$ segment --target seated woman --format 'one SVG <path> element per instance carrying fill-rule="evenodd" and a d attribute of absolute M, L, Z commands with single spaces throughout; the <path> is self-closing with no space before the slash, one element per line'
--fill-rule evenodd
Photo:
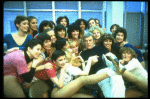
<path fill-rule="evenodd" d="M 67 61 L 65 62 L 72 64 L 72 61 L 75 57 L 75 53 L 72 52 L 72 48 L 71 50 L 70 47 L 68 40 L 64 39 L 65 38 L 61 38 L 57 40 L 55 46 L 57 51 L 58 50 L 63 50 L 66 54 L 66 59 Z"/>
<path fill-rule="evenodd" d="M 36 96 L 40 97 L 43 94 L 49 89 L 44 87 L 48 85 L 43 84 L 43 82 L 41 81 L 37 84 L 36 81 L 33 81 L 33 79 L 35 71 L 37 71 L 45 68 L 50 69 L 51 67 L 46 65 L 44 66 L 38 66 L 42 59 L 40 49 L 41 51 L 42 42 L 36 39 L 32 39 L 28 41 L 25 47 L 25 49 L 24 51 L 20 50 L 14 51 L 4 56 L 4 89 L 4 93 L 5 97 L 6 97 L 10 98 L 15 97 L 17 98 L 26 97 L 24 93 L 25 92 L 27 91 L 23 91 L 23 88 L 25 88 L 20 86 L 23 85 L 24 82 L 29 82 L 27 83 L 33 82 L 38 86 L 42 83 L 43 85 L 43 88 L 37 87 L 37 90 L 41 91 L 43 93 L 38 93 L 38 91 Z M 31 91 L 33 91 L 32 88 Z M 27 96 L 28 98 L 28 95 Z"/>
<path fill-rule="evenodd" d="M 105 46 L 103 47 L 107 48 L 108 51 L 111 52 L 117 56 L 117 58 L 121 58 L 120 57 L 118 53 L 120 48 L 119 47 L 115 45 L 115 41 L 112 35 L 110 34 L 108 34 L 104 33 L 106 34 L 102 35 L 98 41 L 97 45 L 100 46 Z"/>
<path fill-rule="evenodd" d="M 89 30 L 88 32 L 90 32 L 94 34 L 95 41 L 95 45 L 97 45 L 98 41 L 99 38 L 104 34 L 104 30 L 98 26 L 92 26 Z"/>
<path fill-rule="evenodd" d="M 148 80 L 148 74 L 147 72 L 140 63 L 137 58 L 137 56 L 134 50 L 128 47 L 123 47 L 120 49 L 120 53 L 122 57 L 121 60 L 119 60 L 121 66 L 125 67 L 126 69 L 127 70 L 133 74 L 139 77 L 140 78 L 144 78 Z M 128 89 L 126 91 L 126 97 L 137 97 L 145 95 L 149 95 L 141 90 L 143 89 L 139 89 L 139 87 L 134 85 L 133 83 L 128 83 L 127 81 L 127 85 L 126 83 Z"/>
<path fill-rule="evenodd" d="M 144 68 L 145 68 L 145 62 L 144 61 L 142 52 L 138 49 L 134 47 L 130 44 L 127 42 L 126 43 L 127 36 L 127 32 L 125 28 L 121 27 L 117 28 L 117 29 L 114 34 L 114 37 L 117 43 L 114 45 L 118 45 L 116 46 L 120 47 L 118 46 L 123 47 L 129 47 L 133 49 L 136 53 L 137 54 L 137 58 Z"/>
<path fill-rule="evenodd" d="M 59 98 L 57 97 L 65 98 L 74 97 L 72 98 L 79 97 L 92 97 L 93 99 L 93 95 L 89 95 L 84 93 L 82 93 L 79 91 L 82 87 L 83 86 L 89 84 L 95 84 L 103 80 L 104 79 L 117 74 L 113 71 L 110 71 L 112 70 L 106 72 L 100 73 L 95 74 L 87 76 L 81 76 L 79 75 L 88 75 L 91 65 L 91 63 L 92 59 L 97 56 L 89 57 L 87 65 L 84 71 L 81 71 L 79 68 L 71 66 L 70 65 L 66 63 L 66 59 L 65 52 L 61 50 L 55 50 L 52 56 L 52 60 L 55 65 L 55 66 L 52 70 L 51 74 L 52 74 L 54 78 L 51 78 L 54 83 L 55 83 L 54 88 L 51 95 L 53 99 L 54 98 Z M 76 78 L 78 79 L 73 80 L 73 76 L 80 76 L 80 77 Z M 58 86 L 58 81 L 54 80 L 57 77 L 59 77 L 59 84 Z M 54 76 L 55 74 L 55 78 Z M 61 81 L 60 79 L 61 77 Z"/>
<path fill-rule="evenodd" d="M 104 55 L 104 53 L 102 57 L 105 61 L 106 65 L 110 68 L 118 67 L 119 68 L 116 72 L 118 71 L 119 74 L 119 72 L 121 73 L 122 71 L 122 75 L 125 80 L 125 84 L 127 88 L 126 87 L 125 97 L 129 98 L 133 97 L 132 98 L 144 96 L 144 97 L 148 97 L 148 74 L 147 72 L 142 66 L 139 62 L 136 57 L 136 55 L 135 51 L 130 48 L 126 47 L 122 47 L 124 48 L 121 48 L 120 53 L 122 55 L 122 59 L 118 61 L 117 57 L 113 54 L 110 52 Z"/>
<path fill-rule="evenodd" d="M 29 26 L 28 25 L 28 18 L 24 16 L 20 15 L 18 15 L 14 21 L 14 23 L 18 31 L 17 33 L 11 34 L 6 34 L 4 37 L 4 43 L 8 44 L 7 45 L 7 49 L 6 54 L 11 52 L 15 50 L 20 50 L 18 49 L 23 50 L 25 49 L 25 45 L 31 38 L 32 40 L 32 36 L 27 34 Z"/>

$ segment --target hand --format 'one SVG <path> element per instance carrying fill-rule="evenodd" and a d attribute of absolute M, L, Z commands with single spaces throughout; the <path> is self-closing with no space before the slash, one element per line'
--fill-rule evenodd
<path fill-rule="evenodd" d="M 14 47 L 12 48 L 7 50 L 6 53 L 7 54 L 17 50 L 19 50 L 19 48 L 18 47 Z"/>
<path fill-rule="evenodd" d="M 94 56 L 89 57 L 88 61 L 89 59 L 91 61 L 91 65 L 93 65 L 98 62 L 98 57 L 100 57 L 96 55 Z"/>
<path fill-rule="evenodd" d="M 53 69 L 53 65 L 51 63 L 47 63 L 44 65 L 44 69 L 47 69 L 52 70 Z"/>
<path fill-rule="evenodd" d="M 123 59 L 119 61 L 121 62 L 120 63 L 123 65 L 125 61 Z"/>
<path fill-rule="evenodd" d="M 75 57 L 81 59 L 82 64 L 84 61 L 82 57 L 80 56 Z"/>
<path fill-rule="evenodd" d="M 44 60 L 47 61 L 51 60 L 50 59 L 50 57 L 48 57 Z"/>
<path fill-rule="evenodd" d="M 36 67 L 37 66 L 44 61 L 43 56 L 41 54 L 37 59 L 33 59 L 33 67 Z"/>

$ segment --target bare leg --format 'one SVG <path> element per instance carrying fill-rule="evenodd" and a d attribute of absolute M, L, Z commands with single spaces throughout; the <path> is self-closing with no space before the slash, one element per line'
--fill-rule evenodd
<path fill-rule="evenodd" d="M 135 87 L 130 87 L 132 88 L 127 89 L 125 95 L 126 98 L 135 98 L 145 95 Z"/>
<path fill-rule="evenodd" d="M 89 84 L 95 84 L 109 77 L 109 75 L 105 72 L 103 73 L 90 75 L 88 76 L 81 76 L 78 78 L 66 84 L 63 88 L 59 89 L 57 87 L 53 89 L 51 97 L 57 98 L 55 97 L 59 98 L 57 97 L 65 98 L 70 97 L 76 94 L 77 91 L 83 86 Z"/>
<path fill-rule="evenodd" d="M 80 93 L 78 93 L 74 95 L 70 98 L 96 98 L 92 95 L 91 95 Z"/>
<path fill-rule="evenodd" d="M 125 71 L 123 74 L 123 77 L 127 80 L 134 83 L 141 91 L 147 94 L 148 94 L 148 80 L 147 79 L 143 77 L 139 77 L 126 70 Z"/>
<path fill-rule="evenodd" d="M 25 95 L 22 88 L 18 82 L 16 78 L 16 76 L 8 75 L 10 76 L 4 76 L 4 95 L 8 98 L 25 98 Z"/>

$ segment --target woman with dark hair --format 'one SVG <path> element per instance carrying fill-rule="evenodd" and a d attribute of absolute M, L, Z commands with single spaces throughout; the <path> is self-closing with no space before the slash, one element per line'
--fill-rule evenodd
<path fill-rule="evenodd" d="M 58 39 L 61 38 L 66 38 L 66 29 L 63 25 L 59 24 L 55 27 L 55 29 L 54 30 L 56 38 Z"/>
<path fill-rule="evenodd" d="M 38 38 L 37 37 L 39 34 L 40 33 L 45 32 L 43 31 L 47 28 L 51 28 L 52 27 L 49 21 L 48 20 L 44 20 L 40 23 L 39 28 L 39 32 L 38 30 L 39 33 L 35 35 L 34 38 Z"/>
<path fill-rule="evenodd" d="M 55 26 L 55 23 L 53 21 L 49 21 L 52 27 L 50 28 L 54 30 Z"/>
<path fill-rule="evenodd" d="M 80 28 L 77 24 L 73 23 L 72 24 L 68 26 L 68 41 L 74 41 L 79 42 L 80 39 L 78 38 L 80 38 L 79 33 Z"/>
<path fill-rule="evenodd" d="M 67 16 L 62 16 L 58 17 L 56 21 L 57 25 L 60 24 L 64 25 L 65 28 L 69 26 L 69 20 Z"/>
<path fill-rule="evenodd" d="M 117 28 L 117 29 L 114 34 L 114 37 L 117 43 L 115 45 L 119 47 L 129 47 L 133 49 L 136 53 L 137 54 L 137 58 L 144 68 L 145 68 L 145 62 L 144 61 L 142 52 L 138 49 L 134 47 L 126 41 L 127 37 L 127 32 L 125 28 L 121 27 Z"/>
<path fill-rule="evenodd" d="M 111 52 L 117 56 L 117 58 L 121 58 L 120 57 L 118 53 L 120 48 L 115 45 L 115 41 L 112 35 L 110 34 L 104 33 L 106 34 L 102 35 L 98 41 L 97 45 L 102 46 L 103 46 L 108 49 L 109 52 Z"/>
<path fill-rule="evenodd" d="M 31 34 L 33 38 L 34 38 L 34 37 L 37 33 L 37 29 L 38 25 L 37 22 L 37 18 L 33 16 L 29 16 L 28 19 L 29 25 L 29 29 L 28 34 Z"/>
<path fill-rule="evenodd" d="M 75 25 L 76 24 L 81 27 L 80 28 L 79 35 L 81 39 L 83 36 L 86 32 L 85 30 L 88 28 L 88 24 L 86 20 L 82 19 L 78 19 L 75 21 Z"/>
<path fill-rule="evenodd" d="M 6 34 L 4 37 L 4 43 L 8 44 L 7 45 L 7 49 L 6 54 L 11 52 L 15 50 L 20 50 L 18 49 L 23 50 L 24 50 L 26 42 L 27 43 L 31 38 L 32 40 L 32 36 L 27 34 L 29 25 L 28 24 L 28 18 L 24 16 L 20 15 L 18 15 L 14 21 L 14 23 L 18 31 L 17 33 L 10 34 Z"/>
<path fill-rule="evenodd" d="M 99 20 L 95 18 L 96 25 L 100 27 L 101 29 L 101 26 Z"/>
<path fill-rule="evenodd" d="M 95 26 L 96 26 L 96 24 L 95 19 L 91 18 L 88 20 L 88 29 L 90 29 L 90 27 Z"/>
<path fill-rule="evenodd" d="M 110 27 L 110 31 L 112 32 L 113 35 L 115 33 L 116 29 L 120 27 L 118 24 L 114 24 Z"/>
<path fill-rule="evenodd" d="M 69 20 L 67 16 L 62 16 L 58 17 L 56 21 L 57 25 L 59 24 L 63 25 L 66 29 L 66 32 L 65 30 L 66 34 L 66 37 L 68 37 L 67 28 L 69 25 Z"/>

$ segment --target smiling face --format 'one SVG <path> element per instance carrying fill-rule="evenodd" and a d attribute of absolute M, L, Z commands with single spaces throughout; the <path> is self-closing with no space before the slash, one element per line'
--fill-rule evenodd
<path fill-rule="evenodd" d="M 113 33 L 116 31 L 117 27 L 115 26 L 113 26 L 113 28 L 111 30 L 112 34 Z"/>
<path fill-rule="evenodd" d="M 89 27 L 96 26 L 95 20 L 90 20 L 89 23 Z"/>
<path fill-rule="evenodd" d="M 77 42 L 73 42 L 70 46 L 70 48 L 71 48 L 73 53 L 78 54 L 78 47 Z"/>
<path fill-rule="evenodd" d="M 42 46 L 39 44 L 38 44 L 32 48 L 28 47 L 28 48 L 27 52 L 30 54 L 28 54 L 30 58 L 35 59 L 37 59 L 41 54 L 41 50 Z"/>
<path fill-rule="evenodd" d="M 85 29 L 85 25 L 83 21 L 81 21 L 80 26 L 81 31 L 84 31 Z"/>
<path fill-rule="evenodd" d="M 51 41 L 49 40 L 45 40 L 43 46 L 43 48 L 47 50 L 51 48 Z"/>
<path fill-rule="evenodd" d="M 122 54 L 122 57 L 125 62 L 129 62 L 131 60 L 132 56 L 133 55 L 129 52 L 124 51 Z"/>
<path fill-rule="evenodd" d="M 111 51 L 112 41 L 111 39 L 106 39 L 105 41 L 104 39 L 103 45 L 110 51 Z"/>
<path fill-rule="evenodd" d="M 26 20 L 22 21 L 20 24 L 16 24 L 16 26 L 17 26 L 19 31 L 26 32 L 24 33 L 28 32 L 29 25 L 28 24 L 28 20 Z"/>
<path fill-rule="evenodd" d="M 78 39 L 79 35 L 79 30 L 74 30 L 72 33 L 72 38 L 77 39 Z"/>
<path fill-rule="evenodd" d="M 122 32 L 118 32 L 120 33 L 117 33 L 116 37 L 116 41 L 120 43 L 124 40 L 124 34 Z"/>
<path fill-rule="evenodd" d="M 92 49 L 94 47 L 95 41 L 94 41 L 92 36 L 88 36 L 90 37 L 86 37 L 85 40 L 85 44 L 87 49 Z"/>
<path fill-rule="evenodd" d="M 38 26 L 37 21 L 37 19 L 32 19 L 30 23 L 29 24 L 31 30 L 32 28 L 32 30 L 36 31 Z"/>
<path fill-rule="evenodd" d="M 58 36 L 62 38 L 65 38 L 65 30 L 62 30 L 58 31 Z"/>
<path fill-rule="evenodd" d="M 99 39 L 101 35 L 100 31 L 96 30 L 93 31 L 94 37 L 95 39 Z"/>
<path fill-rule="evenodd" d="M 47 33 L 51 38 L 51 43 L 55 43 L 56 41 L 56 39 L 54 31 L 48 31 Z"/>
<path fill-rule="evenodd" d="M 96 20 L 96 25 L 99 26 L 99 20 Z"/>
<path fill-rule="evenodd" d="M 64 25 L 64 27 L 67 27 L 67 22 L 66 18 L 63 18 L 60 22 L 60 24 Z"/>
<path fill-rule="evenodd" d="M 56 60 L 55 62 L 53 59 L 54 64 L 58 67 L 64 67 L 66 64 L 66 56 L 64 54 L 63 56 L 59 56 Z"/>

